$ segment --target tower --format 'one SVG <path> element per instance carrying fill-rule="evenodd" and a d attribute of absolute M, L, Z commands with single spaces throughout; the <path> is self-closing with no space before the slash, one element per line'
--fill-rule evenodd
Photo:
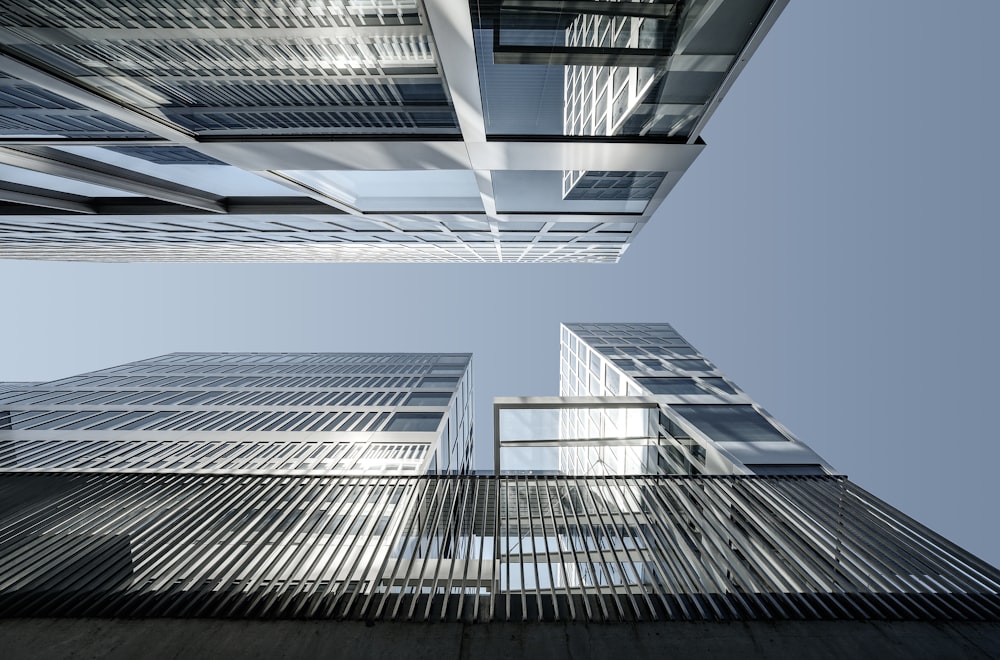
<path fill-rule="evenodd" d="M 0 27 L 0 258 L 111 261 L 616 262 L 705 146 L 699 132 L 784 7 L 785 0 L 613 2 L 523 2 L 512 0 L 264 0 L 249 6 L 211 0 L 129 1 L 110 6 L 84 0 L 6 2 Z"/>

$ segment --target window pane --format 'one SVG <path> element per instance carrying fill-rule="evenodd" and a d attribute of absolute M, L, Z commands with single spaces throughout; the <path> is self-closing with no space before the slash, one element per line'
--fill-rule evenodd
<path fill-rule="evenodd" d="M 442 414 L 438 413 L 396 413 L 385 428 L 386 431 L 405 432 L 432 432 L 436 430 L 441 420 Z"/>
<path fill-rule="evenodd" d="M 706 392 L 696 384 L 694 380 L 689 378 L 636 378 L 639 384 L 654 394 L 682 395 L 689 394 L 705 394 Z"/>
<path fill-rule="evenodd" d="M 409 406 L 447 406 L 453 394 L 445 392 L 415 392 L 409 396 L 404 405 Z"/>
<path fill-rule="evenodd" d="M 719 442 L 787 441 L 786 437 L 781 434 L 773 425 L 749 405 L 675 405 L 670 408 L 684 417 L 713 440 Z"/>

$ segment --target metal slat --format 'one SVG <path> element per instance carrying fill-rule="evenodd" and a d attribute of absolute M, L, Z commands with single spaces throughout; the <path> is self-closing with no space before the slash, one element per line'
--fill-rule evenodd
<path fill-rule="evenodd" d="M 276 474 L 228 475 L 169 473 L 0 473 L 0 568 L 0 614 L 60 616 L 190 616 L 443 620 L 497 620 L 520 615 L 523 620 L 639 621 L 658 618 L 708 620 L 742 618 L 1000 619 L 1000 574 L 839 477 L 387 477 L 290 475 L 281 470 Z M 260 458 L 279 466 L 315 450 L 292 442 Z"/>
<path fill-rule="evenodd" d="M 891 576 L 896 572 L 892 567 L 882 562 L 878 556 L 864 550 L 866 543 L 865 537 L 852 533 L 850 525 L 841 531 L 840 537 L 851 542 L 840 547 L 841 557 L 857 567 L 857 575 L 861 586 L 876 584 L 878 588 L 872 591 L 875 602 L 870 602 L 871 607 L 880 602 L 885 609 L 879 611 L 879 616 L 900 616 L 913 618 L 919 613 L 923 619 L 931 616 L 925 609 L 927 603 L 919 603 L 907 597 L 905 593 L 905 588 L 893 581 Z M 797 528 L 805 533 L 816 525 L 805 519 L 795 506 L 786 506 L 780 513 L 798 523 Z M 815 516 L 826 511 L 828 516 L 832 516 L 829 506 L 831 501 L 841 502 L 839 494 L 836 498 L 830 497 L 818 502 L 811 514 Z M 773 493 L 758 496 L 763 507 L 772 506 L 776 500 Z M 749 489 L 752 495 L 761 489 L 760 485 L 770 481 L 761 481 Z M 791 495 L 806 491 L 794 488 L 784 489 L 785 495 Z M 821 545 L 822 541 L 815 541 L 816 546 Z M 842 564 L 841 570 L 849 570 Z"/>
<path fill-rule="evenodd" d="M 920 561 L 922 554 L 919 548 L 913 548 L 907 540 L 907 536 L 897 533 L 895 521 L 890 521 L 886 524 L 874 526 L 867 523 L 865 511 L 858 511 L 852 517 L 860 532 L 857 544 L 860 549 L 868 546 L 869 561 L 876 565 L 881 564 L 882 568 L 877 574 L 897 581 L 899 586 L 894 587 L 902 594 L 915 593 L 927 593 L 929 589 L 921 586 L 915 578 L 918 574 L 913 571 L 932 570 Z M 919 604 L 915 602 L 913 597 L 900 595 L 896 598 L 905 598 L 919 609 L 934 609 L 927 618 L 950 617 L 942 611 L 941 607 L 952 610 L 952 616 L 956 613 L 955 606 L 945 595 L 938 601 L 926 598 Z M 877 543 L 870 542 L 888 534 L 896 540 L 896 550 L 892 552 L 877 549 Z"/>

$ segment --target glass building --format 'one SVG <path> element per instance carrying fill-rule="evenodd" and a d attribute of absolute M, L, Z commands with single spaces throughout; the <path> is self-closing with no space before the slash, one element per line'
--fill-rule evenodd
<path fill-rule="evenodd" d="M 653 433 L 660 441 L 656 445 L 574 447 L 561 450 L 562 470 L 576 474 L 747 474 L 836 474 L 833 468 L 756 404 L 668 324 L 565 324 L 561 330 L 561 395 L 568 397 L 644 397 L 656 401 L 656 407 L 645 409 Z M 601 421 L 605 438 L 619 431 L 630 408 L 605 408 L 598 415 L 566 414 L 564 437 L 595 437 L 591 416 Z"/>
<path fill-rule="evenodd" d="M 701 130 L 785 5 L 787 0 L 264 0 L 248 3 L 213 0 L 126 0 L 116 2 L 26 0 L 6 3 L 0 17 L 0 258 L 117 261 L 615 262 L 703 149 Z"/>
<path fill-rule="evenodd" d="M 471 470 L 471 366 L 469 354 L 176 353 L 47 383 L 14 383 L 0 392 L 0 617 L 145 618 L 133 629 L 141 636 L 149 620 L 185 621 L 211 619 L 546 623 L 717 621 L 778 621 L 1000 621 L 1000 572 L 898 511 L 837 472 L 761 409 L 667 324 L 565 324 L 561 330 L 562 396 L 495 399 L 494 419 L 497 471 Z M 511 467 L 504 452 L 546 452 L 545 462 Z M 419 632 L 408 627 L 403 640 L 380 628 L 399 652 Z M 239 634 L 268 636 L 275 630 L 254 625 Z M 434 635 L 447 639 L 453 629 L 443 626 Z M 558 639 L 595 633 L 575 629 Z"/>
<path fill-rule="evenodd" d="M 0 466 L 7 471 L 216 472 L 239 474 L 279 471 L 291 474 L 440 474 L 469 472 L 472 452 L 471 354 L 415 354 L 175 353 L 51 382 L 0 386 Z"/>

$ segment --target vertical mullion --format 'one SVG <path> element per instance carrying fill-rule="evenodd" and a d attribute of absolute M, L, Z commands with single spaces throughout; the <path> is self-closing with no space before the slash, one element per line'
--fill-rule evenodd
<path fill-rule="evenodd" d="M 378 554 L 378 549 L 383 543 L 385 536 L 389 533 L 391 518 L 389 515 L 389 520 L 386 524 L 385 528 L 375 541 L 376 534 L 370 534 L 359 550 L 356 560 L 349 573 L 353 574 L 357 569 L 358 564 L 363 556 L 367 555 L 368 559 L 359 575 L 359 585 L 369 584 L 369 594 L 373 592 L 378 583 L 378 574 L 373 575 L 368 579 Z M 398 492 L 400 500 L 409 480 L 396 478 L 383 486 L 381 478 L 377 482 L 379 489 L 387 494 L 379 510 L 380 514 L 389 509 L 394 497 Z M 355 600 L 361 592 L 360 588 L 353 590 L 343 608 L 343 616 L 348 617 Z M 375 520 L 376 526 L 383 516 L 379 515 Z M 391 546 L 386 546 L 386 555 L 391 551 Z M 368 544 L 374 542 L 370 551 Z"/>
<path fill-rule="evenodd" d="M 598 604 L 604 621 L 609 621 L 609 616 L 603 593 L 600 587 L 597 567 L 594 561 L 587 541 L 584 537 L 578 509 L 582 507 L 584 510 L 583 514 L 587 517 L 588 530 L 593 537 L 593 526 L 582 497 L 579 493 L 581 478 L 572 479 L 572 484 L 576 491 L 580 506 L 573 505 L 573 515 L 580 533 L 582 550 L 590 567 Z M 586 593 L 586 587 L 581 579 L 581 590 L 584 596 L 584 602 L 589 603 L 589 593 Z M 593 613 L 588 609 L 588 618 Z M 567 493 L 569 494 L 569 486 L 567 481 Z M 569 500 L 572 501 L 572 495 Z"/>
<path fill-rule="evenodd" d="M 601 549 L 595 533 L 595 550 L 601 558 L 602 569 L 608 576 L 608 587 L 611 594 L 621 621 L 626 621 L 625 611 L 613 580 L 613 575 L 610 566 L 617 563 L 621 572 L 622 584 L 627 593 L 633 609 L 638 617 L 639 611 L 632 595 L 629 591 L 626 583 L 627 573 L 613 546 L 607 524 L 602 520 L 605 515 L 601 510 L 601 503 L 593 491 L 600 487 L 607 487 L 610 477 L 606 477 L 599 480 L 592 479 L 593 487 L 585 489 L 593 505 L 593 509 L 600 529 L 607 543 L 611 558 L 610 563 L 605 553 Z M 614 517 L 609 507 L 605 501 L 604 506 L 608 518 Z"/>
<path fill-rule="evenodd" d="M 554 617 L 556 621 L 560 621 L 560 614 L 556 589 L 556 581 L 553 569 L 553 562 L 548 543 L 549 536 L 546 526 L 546 519 L 551 518 L 553 525 L 553 538 L 560 553 L 558 539 L 558 530 L 555 521 L 555 511 L 552 505 L 549 486 L 550 478 L 542 476 L 535 483 L 540 483 L 548 505 L 549 516 L 540 515 L 545 556 L 549 577 L 549 590 L 552 602 Z M 538 495 L 540 512 L 542 511 L 541 494 Z M 567 602 L 572 602 L 570 597 Z M 562 568 L 562 562 L 559 567 Z"/>
<path fill-rule="evenodd" d="M 440 477 L 434 480 L 443 484 L 440 495 L 436 495 L 432 501 L 435 505 L 432 512 L 432 523 L 427 528 L 427 550 L 424 554 L 414 591 L 406 617 L 408 621 L 413 619 L 415 608 L 424 586 L 424 577 L 427 570 L 427 564 L 432 553 L 437 555 L 435 563 L 434 576 L 430 581 L 428 602 L 437 588 L 437 578 L 441 562 L 441 550 L 440 543 L 435 551 L 435 538 L 441 528 L 442 519 L 445 515 L 445 503 L 453 489 L 455 479 L 450 477 Z"/>
<path fill-rule="evenodd" d="M 468 562 L 461 557 L 460 547 L 463 537 L 464 524 L 468 514 L 468 500 L 472 485 L 465 476 L 457 478 L 462 497 L 458 509 L 458 515 L 455 522 L 451 554 L 452 556 L 443 598 L 439 620 L 444 621 L 446 617 L 449 599 L 453 589 L 455 566 L 460 560 L 467 567 Z M 425 612 L 426 619 L 429 612 Z"/>
<path fill-rule="evenodd" d="M 264 591 L 274 587 L 273 582 L 281 578 L 282 573 L 286 574 L 285 585 L 291 577 L 288 567 L 289 558 L 281 559 L 290 547 L 295 547 L 292 542 L 309 520 L 311 512 L 316 503 L 330 490 L 329 482 L 321 478 L 309 477 L 297 477 L 302 492 L 289 509 L 289 514 L 303 506 L 302 512 L 288 530 L 269 532 L 268 537 L 278 534 L 281 535 L 270 544 L 271 548 L 265 552 L 259 553 L 246 568 L 247 575 L 239 581 L 243 584 L 239 588 L 240 597 L 235 599 L 227 614 L 231 616 L 250 613 L 265 595 L 260 593 L 253 601 L 249 598 L 255 588 L 261 581 L 266 571 L 271 571 L 271 583 Z M 226 599 L 219 603 L 215 611 L 221 612 L 229 600 L 233 600 L 236 593 L 235 588 Z M 298 550 L 302 551 L 301 544 Z"/>
<path fill-rule="evenodd" d="M 464 609 L 465 596 L 469 589 L 469 569 L 472 563 L 473 547 L 475 535 L 475 522 L 477 514 L 479 501 L 479 487 L 481 480 L 473 477 L 468 483 L 468 488 L 473 491 L 471 509 L 466 515 L 470 515 L 468 532 L 466 536 L 468 540 L 464 554 L 464 560 L 462 576 L 462 584 L 456 609 L 457 614 L 456 619 L 461 620 Z M 443 622 L 446 610 L 442 609 L 442 620 Z M 481 571 L 481 557 L 478 563 Z M 477 580 L 477 591 L 479 581 Z"/>

